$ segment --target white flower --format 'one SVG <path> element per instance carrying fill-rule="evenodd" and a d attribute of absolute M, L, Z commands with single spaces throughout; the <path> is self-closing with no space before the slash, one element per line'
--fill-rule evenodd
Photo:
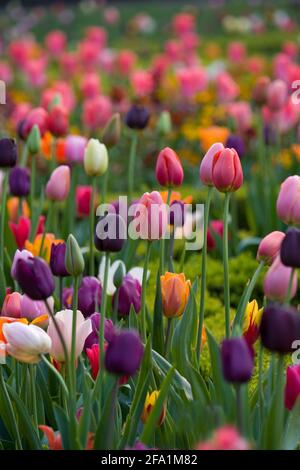
<path fill-rule="evenodd" d="M 126 275 L 126 266 L 122 260 L 116 260 L 110 265 L 108 274 L 107 287 L 107 294 L 111 296 L 115 293 L 116 287 L 113 282 L 114 275 L 120 265 L 123 269 L 124 276 Z M 141 285 L 142 285 L 143 272 L 143 268 L 139 267 L 132 267 L 127 273 L 131 275 L 133 278 L 138 280 Z M 104 279 L 105 263 L 105 259 L 106 258 L 102 257 L 99 267 L 98 277 L 103 287 Z M 147 281 L 150 275 L 150 272 L 148 269 L 147 276 Z"/>
<path fill-rule="evenodd" d="M 11 323 L 5 323 L 3 326 L 3 333 L 7 342 L 6 347 L 6 351 L 13 357 L 19 361 L 32 364 L 38 363 L 40 360 L 40 355 L 49 353 L 51 346 L 51 339 L 47 333 L 37 326 L 24 324 L 19 322 L 15 322 Z"/>

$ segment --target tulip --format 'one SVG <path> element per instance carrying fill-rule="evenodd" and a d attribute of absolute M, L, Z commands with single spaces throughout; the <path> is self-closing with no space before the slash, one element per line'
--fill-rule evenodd
<path fill-rule="evenodd" d="M 67 240 L 67 247 L 65 257 L 65 264 L 67 272 L 71 275 L 75 277 L 79 276 L 84 270 L 84 259 L 82 253 L 78 244 L 74 236 L 70 233 Z"/>
<path fill-rule="evenodd" d="M 115 334 L 108 346 L 105 355 L 105 367 L 111 374 L 133 376 L 138 370 L 141 364 L 142 358 L 143 358 L 144 348 L 139 336 L 135 330 L 122 330 Z"/>
<path fill-rule="evenodd" d="M 260 326 L 260 333 L 262 344 L 271 351 L 280 353 L 281 354 L 287 354 L 293 352 L 293 342 L 300 339 L 300 317 L 298 311 L 292 307 L 288 306 L 282 306 L 274 304 L 269 306 L 264 309 Z"/>
<path fill-rule="evenodd" d="M 160 151 L 157 159 L 156 168 L 156 178 L 159 183 L 163 186 L 168 186 L 166 187 L 175 186 L 180 186 L 182 183 L 184 175 L 182 166 L 179 157 L 171 148 L 167 147 Z"/>
<path fill-rule="evenodd" d="M 127 113 L 125 117 L 125 121 L 127 126 L 132 129 L 141 130 L 145 128 L 147 126 L 150 116 L 148 109 L 146 107 L 139 105 L 133 105 L 129 110 Z"/>
<path fill-rule="evenodd" d="M 296 271 L 293 275 L 292 285 L 290 286 L 290 280 L 292 273 L 292 268 L 284 266 L 281 262 L 279 255 L 278 255 L 265 276 L 263 286 L 265 295 L 271 300 L 283 302 L 289 293 L 289 298 L 293 298 L 296 294 L 297 288 L 297 275 Z M 290 293 L 288 288 L 291 287 Z"/>
<path fill-rule="evenodd" d="M 224 377 L 226 381 L 233 383 L 239 384 L 244 383 L 249 381 L 251 377 L 253 369 L 253 357 L 245 339 L 242 336 L 241 338 L 235 337 L 223 341 L 221 347 L 221 352 L 222 368 Z"/>
<path fill-rule="evenodd" d="M 9 354 L 16 359 L 21 362 L 32 364 L 39 363 L 41 355 L 49 353 L 51 346 L 51 339 L 46 332 L 45 332 L 40 328 L 34 325 L 28 325 L 18 322 L 8 323 L 3 325 L 3 332 L 6 342 L 6 349 Z"/>
<path fill-rule="evenodd" d="M 66 137 L 65 142 L 65 153 L 67 161 L 71 164 L 76 163 L 83 163 L 84 159 L 84 154 L 87 142 L 87 140 L 85 137 L 74 135 L 70 135 Z"/>
<path fill-rule="evenodd" d="M 114 147 L 119 142 L 121 134 L 121 124 L 120 115 L 119 113 L 115 113 L 110 119 L 107 123 L 103 130 L 101 139 L 104 145 L 108 148 Z"/>
<path fill-rule="evenodd" d="M 90 363 L 91 367 L 91 374 L 93 379 L 96 380 L 99 370 L 99 345 L 100 344 L 96 343 L 91 346 L 91 348 L 86 348 L 86 354 Z"/>
<path fill-rule="evenodd" d="M 45 109 L 41 107 L 37 107 L 29 111 L 22 123 L 20 129 L 20 134 L 23 139 L 27 139 L 34 125 L 35 125 L 39 128 L 40 134 L 42 137 L 48 129 L 48 114 Z"/>
<path fill-rule="evenodd" d="M 280 191 L 278 196 L 276 205 L 278 217 L 282 220 L 287 224 L 296 224 L 300 223 L 300 196 L 299 198 L 300 190 L 300 176 L 294 175 L 295 176 L 290 176 L 281 184 Z"/>
<path fill-rule="evenodd" d="M 91 186 L 82 186 L 78 185 L 76 189 L 76 208 L 77 216 L 80 217 L 87 217 L 89 216 L 91 204 L 92 188 Z"/>
<path fill-rule="evenodd" d="M 256 299 L 251 302 L 248 302 L 245 314 L 244 320 L 243 331 L 243 335 L 245 339 L 249 345 L 253 345 L 259 337 L 259 328 L 263 312 L 263 308 L 259 309 Z"/>
<path fill-rule="evenodd" d="M 145 424 L 153 408 L 154 407 L 159 395 L 159 391 L 158 390 L 154 390 L 151 394 L 148 391 L 146 398 L 143 410 L 141 417 L 142 422 Z M 164 403 L 157 425 L 159 426 L 162 425 L 165 419 L 166 415 L 166 403 Z"/>
<path fill-rule="evenodd" d="M 281 110 L 285 104 L 287 100 L 288 96 L 288 89 L 286 83 L 282 80 L 278 79 L 269 84 L 267 91 L 267 104 L 271 111 L 273 112 L 277 112 Z"/>
<path fill-rule="evenodd" d="M 69 276 L 69 272 L 66 269 L 65 262 L 66 248 L 67 250 L 66 243 L 62 242 L 63 243 L 52 244 L 51 249 L 50 262 L 50 266 L 52 273 L 54 276 L 63 277 Z"/>
<path fill-rule="evenodd" d="M 96 139 L 90 139 L 86 147 L 84 155 L 84 168 L 87 175 L 92 176 L 98 176 L 103 175 L 107 171 L 108 163 L 108 155 L 107 151 L 106 146 Z"/>
<path fill-rule="evenodd" d="M 261 105 L 265 103 L 267 99 L 267 93 L 270 82 L 270 78 L 267 76 L 263 76 L 258 78 L 256 82 L 252 91 L 253 100 L 254 100 L 256 104 Z"/>
<path fill-rule="evenodd" d="M 216 243 L 215 238 L 218 237 L 223 238 L 224 224 L 222 220 L 212 220 L 209 224 L 208 230 L 207 233 L 207 247 L 209 251 L 215 249 L 216 245 Z"/>
<path fill-rule="evenodd" d="M 46 195 L 50 200 L 57 201 L 64 201 L 67 197 L 69 193 L 70 187 L 70 168 L 65 165 L 61 165 L 53 171 L 49 180 L 46 186 Z"/>
<path fill-rule="evenodd" d="M 129 273 L 123 279 L 122 283 L 117 292 L 113 297 L 113 308 L 117 303 L 118 312 L 120 316 L 128 316 L 130 312 L 132 307 L 137 314 L 141 308 L 141 292 L 142 290 L 140 282 L 132 277 Z"/>
<path fill-rule="evenodd" d="M 231 192 L 235 191 L 240 188 L 243 182 L 243 173 L 239 157 L 237 153 L 234 149 L 225 148 L 214 155 L 212 173 L 212 180 L 215 187 L 221 192 Z"/>
<path fill-rule="evenodd" d="M 28 150 L 31 155 L 35 155 L 39 153 L 41 144 L 41 136 L 39 127 L 35 124 L 31 129 L 26 142 Z"/>
<path fill-rule="evenodd" d="M 91 131 L 95 132 L 98 128 L 102 128 L 108 121 L 111 117 L 112 113 L 112 104 L 111 100 L 108 96 L 100 95 L 94 98 L 86 99 L 83 104 L 82 120 L 85 126 Z"/>
<path fill-rule="evenodd" d="M 250 450 L 250 445 L 239 433 L 233 426 L 227 425 L 216 430 L 213 436 L 213 438 L 207 441 L 200 443 L 196 446 L 196 450 L 227 450 L 225 451 L 236 450 L 241 451 L 246 450 Z"/>
<path fill-rule="evenodd" d="M 33 256 L 39 256 L 41 252 L 41 257 L 45 259 L 49 264 L 51 252 L 51 248 L 52 244 L 56 244 L 61 242 L 63 240 L 56 240 L 54 234 L 50 233 L 40 233 L 35 236 L 33 243 L 28 240 L 26 240 L 25 244 L 25 248 L 32 253 Z"/>
<path fill-rule="evenodd" d="M 179 227 L 183 227 L 185 222 L 185 204 L 183 201 L 177 200 L 173 200 L 171 204 L 170 203 L 169 220 L 169 224 L 175 228 Z"/>
<path fill-rule="evenodd" d="M 215 155 L 224 149 L 224 145 L 222 143 L 218 142 L 219 143 L 214 143 L 208 150 L 204 156 L 201 162 L 199 172 L 199 177 L 202 184 L 209 186 L 213 186 L 212 174 L 213 166 L 214 159 Z"/>
<path fill-rule="evenodd" d="M 226 141 L 225 145 L 226 147 L 234 149 L 240 157 L 244 157 L 242 156 L 244 155 L 246 150 L 245 145 L 245 143 L 243 139 L 240 135 L 234 134 L 230 134 Z"/>
<path fill-rule="evenodd" d="M 289 267 L 296 268 L 300 267 L 300 230 L 294 227 L 290 227 L 287 231 L 281 245 L 280 254 L 281 261 L 284 265 Z"/>
<path fill-rule="evenodd" d="M 11 167 L 15 166 L 17 159 L 17 146 L 15 140 L 8 138 L 1 138 L 0 141 L 0 167 Z"/>
<path fill-rule="evenodd" d="M 16 279 L 17 269 L 17 264 L 20 259 L 26 261 L 31 258 L 32 258 L 32 254 L 30 251 L 26 250 L 21 250 L 17 249 L 14 256 L 11 269 L 11 275 L 13 279 Z"/>
<path fill-rule="evenodd" d="M 44 301 L 33 300 L 25 294 L 21 298 L 20 303 L 21 317 L 23 317 L 30 321 L 33 321 L 40 317 L 48 316 L 49 313 Z M 51 312 L 55 311 L 54 310 L 54 298 L 50 296 L 47 300 L 47 303 Z"/>
<path fill-rule="evenodd" d="M 167 213 L 166 206 L 163 202 L 161 195 L 156 191 L 144 194 L 135 206 L 134 219 L 133 227 L 136 231 L 133 236 L 138 233 L 142 239 L 151 240 L 156 240 L 163 237 L 167 228 Z"/>
<path fill-rule="evenodd" d="M 127 228 L 123 219 L 121 216 L 115 213 L 108 213 L 106 216 L 100 217 L 96 227 L 94 239 L 94 243 L 97 250 L 107 252 L 119 252 L 122 248 L 124 244 L 124 240 L 126 239 L 126 230 Z"/>
<path fill-rule="evenodd" d="M 300 395 L 300 364 L 287 367 L 286 379 L 285 392 L 285 405 L 288 410 L 292 410 L 297 400 Z"/>
<path fill-rule="evenodd" d="M 163 136 L 167 136 L 171 131 L 172 129 L 172 122 L 171 117 L 169 111 L 162 111 L 158 119 L 156 127 L 159 134 Z"/>
<path fill-rule="evenodd" d="M 56 313 L 55 318 L 65 343 L 69 355 L 71 354 L 72 340 L 72 333 L 73 311 L 68 309 Z M 75 360 L 81 354 L 86 339 L 92 331 L 91 321 L 89 319 L 85 320 L 81 312 L 77 310 L 76 325 Z M 61 341 L 58 335 L 52 318 L 50 318 L 47 332 L 52 341 L 52 344 L 50 352 L 51 356 L 58 362 L 65 362 L 65 356 Z"/>
<path fill-rule="evenodd" d="M 6 295 L 3 304 L 1 314 L 3 316 L 11 317 L 15 318 L 19 318 L 22 316 L 21 313 L 21 300 L 22 298 L 21 294 L 17 292 L 13 292 Z"/>
<path fill-rule="evenodd" d="M 44 300 L 51 296 L 55 289 L 55 283 L 50 269 L 47 263 L 42 258 L 36 257 L 32 257 L 27 259 L 18 259 L 15 270 L 15 277 L 23 291 L 33 300 Z"/>
<path fill-rule="evenodd" d="M 69 124 L 68 119 L 68 113 L 65 107 L 59 104 L 51 107 L 49 111 L 48 118 L 48 129 L 54 137 L 62 137 L 66 135 L 68 131 Z"/>
<path fill-rule="evenodd" d="M 267 265 L 271 265 L 279 253 L 282 242 L 285 236 L 284 232 L 278 231 L 273 231 L 262 239 L 259 245 L 257 253 L 257 261 L 264 261 Z"/>
<path fill-rule="evenodd" d="M 90 335 L 86 339 L 84 347 L 85 349 L 90 348 L 95 344 L 99 344 L 99 331 L 101 316 L 102 315 L 96 312 L 89 317 L 91 321 L 92 327 L 92 331 Z M 115 332 L 114 326 L 112 321 L 109 319 L 105 318 L 104 323 L 104 336 L 105 342 L 109 343 L 112 339 Z"/>
<path fill-rule="evenodd" d="M 19 167 L 15 166 L 10 172 L 9 177 L 9 183 L 10 193 L 15 196 L 21 197 L 25 197 L 29 195 L 30 189 L 30 177 L 29 172 L 27 168 Z"/>
<path fill-rule="evenodd" d="M 115 294 L 116 290 L 121 284 L 123 279 L 126 274 L 126 267 L 122 260 L 116 260 L 110 265 L 109 269 L 107 285 L 107 294 L 111 296 Z M 128 272 L 132 278 L 136 279 L 142 285 L 143 272 L 143 268 L 139 267 L 132 267 Z M 98 278 L 103 286 L 104 281 L 105 261 L 105 257 L 102 257 L 99 267 Z M 150 271 L 147 271 L 146 276 L 147 280 L 150 274 Z M 115 278 L 116 274 L 118 277 L 118 282 Z"/>
<path fill-rule="evenodd" d="M 88 317 L 97 310 L 97 307 L 101 305 L 102 289 L 101 285 L 99 281 L 96 277 L 88 276 L 82 277 L 82 280 L 78 292 L 78 307 L 84 316 L 84 317 Z"/>
<path fill-rule="evenodd" d="M 11 231 L 14 236 L 17 245 L 19 249 L 23 249 L 25 245 L 26 240 L 29 238 L 31 225 L 30 221 L 27 217 L 21 216 L 17 224 L 9 221 L 8 224 Z"/>
<path fill-rule="evenodd" d="M 168 318 L 178 317 L 182 315 L 186 306 L 189 297 L 191 284 L 190 280 L 186 280 L 184 273 L 178 274 L 167 272 L 161 278 L 161 286 L 162 298 L 163 314 Z"/>

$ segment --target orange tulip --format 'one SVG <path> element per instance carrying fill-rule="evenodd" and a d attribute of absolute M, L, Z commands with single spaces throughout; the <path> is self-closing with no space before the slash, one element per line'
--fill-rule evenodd
<path fill-rule="evenodd" d="M 190 280 L 186 280 L 184 273 L 177 274 L 169 272 L 166 272 L 165 275 L 161 276 L 161 285 L 162 297 L 163 311 L 164 315 L 168 318 L 179 317 L 183 312 L 187 303 L 189 297 L 190 289 L 191 285 Z"/>
<path fill-rule="evenodd" d="M 19 197 L 12 197 L 8 199 L 7 204 L 8 217 L 9 221 L 16 223 L 18 222 L 19 201 Z M 26 201 L 24 199 L 22 202 L 22 214 L 19 214 L 29 218 L 30 216 L 30 210 L 28 205 Z"/>
<path fill-rule="evenodd" d="M 56 240 L 54 234 L 48 232 L 45 236 L 43 247 L 43 252 L 41 255 L 49 264 L 51 252 L 51 247 L 53 243 L 56 244 L 63 242 L 63 240 L 57 239 Z M 40 256 L 40 251 L 43 235 L 44 234 L 40 234 L 35 237 L 33 244 L 28 240 L 26 240 L 25 245 L 25 249 L 31 252 L 33 256 Z"/>

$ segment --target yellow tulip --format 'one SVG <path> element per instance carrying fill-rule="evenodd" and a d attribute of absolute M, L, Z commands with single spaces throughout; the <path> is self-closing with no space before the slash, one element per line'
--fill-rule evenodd
<path fill-rule="evenodd" d="M 151 393 L 151 395 L 148 391 L 146 398 L 141 418 L 141 419 L 144 424 L 147 420 L 157 400 L 159 395 L 159 391 L 156 390 Z M 163 406 L 157 425 L 160 426 L 163 422 L 166 416 L 166 403 L 164 403 Z"/>
<path fill-rule="evenodd" d="M 263 308 L 259 309 L 257 302 L 255 299 L 247 304 L 244 321 L 243 330 L 243 334 L 248 343 L 252 345 L 255 343 L 258 338 L 259 334 L 259 328 L 263 311 Z"/>

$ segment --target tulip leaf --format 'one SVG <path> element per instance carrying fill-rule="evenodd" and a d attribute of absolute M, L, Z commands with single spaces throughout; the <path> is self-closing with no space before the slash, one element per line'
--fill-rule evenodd
<path fill-rule="evenodd" d="M 283 450 L 292 450 L 296 449 L 299 444 L 300 440 L 300 398 L 298 398 L 293 408 L 289 413 L 284 437 L 283 446 L 282 445 Z"/>
<path fill-rule="evenodd" d="M 153 347 L 158 353 L 162 354 L 164 349 L 163 323 L 162 302 L 161 286 L 160 277 L 160 268 L 157 272 L 156 285 L 156 293 L 154 305 L 153 326 L 153 331 L 152 335 L 153 339 Z"/>
<path fill-rule="evenodd" d="M 63 408 L 58 405 L 59 404 L 54 403 L 53 408 L 54 406 L 54 413 L 56 418 L 57 426 L 61 436 L 62 440 L 63 449 L 68 451 L 71 447 L 70 443 L 69 428 L 70 430 L 69 422 L 68 418 Z"/>
<path fill-rule="evenodd" d="M 112 400 L 114 400 L 114 392 L 116 384 L 116 380 L 118 383 L 118 377 L 110 374 L 107 378 L 106 382 L 106 386 L 105 395 L 106 398 L 104 406 L 102 410 L 101 417 L 95 434 L 94 443 L 94 450 L 101 450 L 106 449 L 108 444 L 107 439 L 108 438 L 107 434 L 111 426 L 115 427 L 115 422 L 111 420 L 112 416 L 111 415 L 112 406 L 116 406 L 116 402 L 115 405 Z"/>

